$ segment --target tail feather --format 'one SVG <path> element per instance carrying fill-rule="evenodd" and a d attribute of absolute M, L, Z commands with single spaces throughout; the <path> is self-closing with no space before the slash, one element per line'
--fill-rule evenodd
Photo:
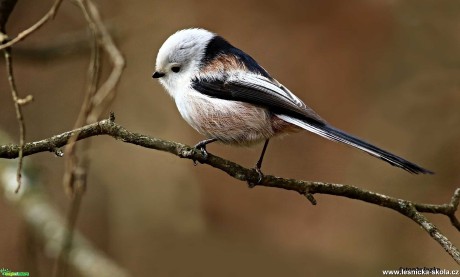
<path fill-rule="evenodd" d="M 309 131 L 328 139 L 346 144 L 361 150 L 373 156 L 381 159 L 394 166 L 399 167 L 413 174 L 433 174 L 433 172 L 423 168 L 398 156 L 379 148 L 360 139 L 324 123 L 320 122 L 310 122 L 285 115 L 276 115 L 280 118 L 290 123 Z"/>

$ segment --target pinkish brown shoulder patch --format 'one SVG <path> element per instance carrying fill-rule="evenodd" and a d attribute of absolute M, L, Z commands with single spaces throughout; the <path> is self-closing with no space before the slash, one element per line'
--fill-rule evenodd
<path fill-rule="evenodd" d="M 224 71 L 232 71 L 247 70 L 246 66 L 234 56 L 232 55 L 220 54 L 222 55 L 217 56 L 214 60 L 206 65 L 202 70 L 203 73 L 213 72 Z"/>

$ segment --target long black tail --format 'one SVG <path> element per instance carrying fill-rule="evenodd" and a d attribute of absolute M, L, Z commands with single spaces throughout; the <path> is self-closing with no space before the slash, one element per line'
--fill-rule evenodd
<path fill-rule="evenodd" d="M 433 174 L 433 172 L 417 165 L 391 153 L 377 147 L 347 133 L 321 122 L 309 122 L 288 116 L 284 115 L 276 115 L 284 120 L 328 139 L 346 144 L 354 147 L 383 160 L 394 166 L 399 167 L 413 174 Z"/>

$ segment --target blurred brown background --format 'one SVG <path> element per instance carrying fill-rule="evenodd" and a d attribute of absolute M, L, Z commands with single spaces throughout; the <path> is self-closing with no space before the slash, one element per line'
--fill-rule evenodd
<path fill-rule="evenodd" d="M 430 203 L 446 203 L 460 183 L 460 50 L 460 3 L 456 0 L 396 0 L 224 1 L 138 1 L 102 0 L 97 2 L 128 63 L 113 107 L 118 123 L 133 131 L 193 145 L 202 138 L 181 119 L 174 104 L 156 81 L 151 79 L 156 53 L 164 40 L 179 28 L 202 27 L 218 33 L 251 55 L 271 73 L 332 124 L 436 172 L 435 176 L 414 176 L 362 153 L 309 134 L 298 134 L 273 141 L 268 150 L 264 166 L 264 173 L 294 178 L 350 184 L 404 199 Z M 435 267 L 453 269 L 457 266 L 441 247 L 413 222 L 392 211 L 368 204 L 337 197 L 317 195 L 318 205 L 314 206 L 296 193 L 259 187 L 249 191 L 246 185 L 208 166 L 193 166 L 191 162 L 171 155 L 118 142 L 109 137 L 92 138 L 89 186 L 80 214 L 78 229 L 96 246 L 135 276 L 343 276 L 381 276 L 381 270 L 403 267 Z M 83 97 L 89 52 L 85 45 L 85 23 L 78 8 L 69 1 L 64 1 L 56 19 L 17 46 L 15 69 L 20 95 L 33 94 L 36 100 L 24 109 L 28 129 L 27 141 L 37 140 L 72 129 Z M 28 242 L 24 237 L 27 227 L 15 209 L 0 199 L 0 267 L 31 271 L 27 262 Z M 64 161 L 48 153 L 42 153 L 26 159 L 34 164 L 56 207 L 64 212 L 69 202 L 61 187 Z M 51 1 L 20 0 L 8 24 L 9 34 L 16 34 L 38 20 L 51 5 Z M 17 123 L 2 61 L 0 76 L 0 128 L 17 137 Z M 250 167 L 257 161 L 261 146 L 253 149 L 237 148 L 212 144 L 208 151 Z M 445 217 L 428 215 L 458 247 L 460 237 Z M 39 272 L 44 276 L 50 275 L 52 264 L 38 244 Z"/>

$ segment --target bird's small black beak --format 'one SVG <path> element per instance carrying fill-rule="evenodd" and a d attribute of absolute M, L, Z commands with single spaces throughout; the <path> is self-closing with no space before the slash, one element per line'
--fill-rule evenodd
<path fill-rule="evenodd" d="M 164 76 L 166 76 L 164 75 L 166 74 L 161 72 L 155 71 L 152 76 L 152 78 L 160 78 Z"/>

